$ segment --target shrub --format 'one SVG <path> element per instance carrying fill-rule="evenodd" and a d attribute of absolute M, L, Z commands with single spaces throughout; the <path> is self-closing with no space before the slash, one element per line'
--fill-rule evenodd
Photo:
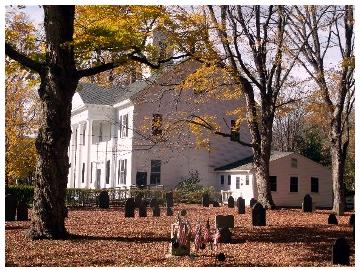
<path fill-rule="evenodd" d="M 30 185 L 10 185 L 12 186 L 7 186 L 5 190 L 6 194 L 14 194 L 18 202 L 21 201 L 23 201 L 27 203 L 28 204 L 32 204 L 34 195 L 34 187 Z"/>

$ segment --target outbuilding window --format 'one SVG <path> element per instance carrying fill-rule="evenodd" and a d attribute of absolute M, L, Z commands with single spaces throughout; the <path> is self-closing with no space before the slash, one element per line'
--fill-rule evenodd
<path fill-rule="evenodd" d="M 246 175 L 245 180 L 245 185 L 249 185 L 249 175 Z"/>
<path fill-rule="evenodd" d="M 271 176 L 269 177 L 270 181 L 270 185 L 271 191 L 272 191 L 276 192 L 277 190 L 277 176 Z"/>
<path fill-rule="evenodd" d="M 319 179 L 316 177 L 311 177 L 311 192 L 316 193 L 320 192 L 319 191 Z"/>
<path fill-rule="evenodd" d="M 240 189 L 240 177 L 236 177 L 236 189 Z"/>
<path fill-rule="evenodd" d="M 298 177 L 290 177 L 290 192 L 298 192 Z"/>
<path fill-rule="evenodd" d="M 231 185 L 231 175 L 228 175 L 228 185 Z"/>

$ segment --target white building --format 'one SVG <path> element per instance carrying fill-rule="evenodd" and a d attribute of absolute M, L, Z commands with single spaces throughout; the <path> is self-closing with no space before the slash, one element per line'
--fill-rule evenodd
<path fill-rule="evenodd" d="M 147 79 L 135 82 L 125 87 L 117 87 L 106 89 L 94 84 L 80 84 L 73 98 L 71 123 L 72 127 L 72 135 L 69 150 L 69 155 L 71 164 L 67 187 L 86 188 L 99 188 L 122 187 L 133 185 L 162 185 L 172 187 L 188 175 L 190 171 L 198 170 L 202 185 L 216 185 L 216 175 L 215 168 L 251 154 L 251 149 L 229 139 L 214 135 L 210 135 L 208 139 L 209 149 L 204 148 L 196 149 L 196 138 L 188 128 L 188 123 L 183 119 L 190 119 L 190 115 L 204 116 L 208 115 L 216 116 L 221 131 L 229 133 L 232 117 L 226 113 L 243 105 L 244 98 L 224 101 L 216 98 L 210 98 L 205 102 L 198 102 L 196 93 L 192 90 L 180 91 L 173 87 L 198 68 L 199 64 L 190 61 L 186 61 L 168 67 Z M 246 123 L 240 126 L 241 139 L 247 142 L 251 141 Z"/>
<path fill-rule="evenodd" d="M 305 195 L 310 194 L 316 207 L 331 207 L 333 201 L 332 186 L 331 171 L 325 167 L 301 155 L 291 152 L 273 152 L 270 158 L 270 177 L 272 197 L 275 205 L 279 206 L 300 207 Z M 228 192 L 222 192 L 226 198 L 230 193 L 235 200 L 239 197 L 244 198 L 247 205 L 250 203 L 250 198 L 257 198 L 256 179 L 253 166 L 253 156 L 247 157 L 230 164 L 216 168 L 217 176 L 217 180 L 220 184 L 220 189 Z"/>

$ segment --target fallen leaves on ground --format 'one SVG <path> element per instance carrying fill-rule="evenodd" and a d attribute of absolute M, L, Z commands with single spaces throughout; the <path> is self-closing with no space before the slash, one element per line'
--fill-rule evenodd
<path fill-rule="evenodd" d="M 161 217 L 153 217 L 149 208 L 147 218 L 141 218 L 136 214 L 135 218 L 124 218 L 124 209 L 118 208 L 105 210 L 95 209 L 74 209 L 69 211 L 69 216 L 66 220 L 66 228 L 72 236 L 69 240 L 30 240 L 25 236 L 30 226 L 30 221 L 20 221 L 6 222 L 5 230 L 6 234 L 5 248 L 6 266 L 160 266 L 248 266 L 332 266 L 331 261 L 332 243 L 339 237 L 346 237 L 351 248 L 350 264 L 354 267 L 354 242 L 352 236 L 352 228 L 348 223 L 350 212 L 344 216 L 338 217 L 339 225 L 328 225 L 327 220 L 330 210 L 318 210 L 313 213 L 304 213 L 299 209 L 267 210 L 266 215 L 267 227 L 252 227 L 251 222 L 251 213 L 248 207 L 245 215 L 236 214 L 236 208 L 228 208 L 224 206 L 217 208 L 206 208 L 196 205 L 187 205 L 183 204 L 175 206 L 174 210 L 175 215 L 171 217 L 166 217 L 166 209 L 162 208 Z M 181 257 L 168 256 L 170 241 L 170 232 L 171 224 L 176 222 L 176 215 L 180 209 L 187 209 L 187 217 L 194 228 L 198 220 L 204 224 L 209 217 L 214 232 L 215 215 L 220 214 L 224 215 L 233 214 L 235 218 L 235 227 L 232 231 L 233 235 L 233 244 L 222 244 L 217 252 L 223 252 L 226 256 L 226 261 L 220 263 L 215 260 L 215 252 L 207 248 L 196 253 L 194 257 L 185 256 Z M 194 248 L 192 243 L 192 253 Z"/>

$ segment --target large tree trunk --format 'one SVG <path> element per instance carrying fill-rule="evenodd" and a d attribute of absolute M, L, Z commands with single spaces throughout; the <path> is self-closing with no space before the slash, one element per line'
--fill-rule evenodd
<path fill-rule="evenodd" d="M 73 49 L 70 43 L 73 37 L 74 10 L 74 6 L 44 6 L 45 16 L 44 24 L 46 36 L 46 64 L 40 74 L 41 78 L 41 84 L 39 90 L 39 95 L 41 100 L 42 118 L 38 135 L 36 142 L 36 147 L 39 157 L 36 170 L 34 192 L 34 203 L 32 217 L 32 226 L 30 231 L 30 235 L 33 239 L 46 238 L 57 239 L 66 237 L 66 231 L 64 223 L 65 215 L 65 196 L 69 165 L 69 161 L 67 153 L 70 140 L 71 132 L 70 120 L 71 114 L 71 105 L 72 97 L 76 89 L 78 81 L 75 64 Z"/>

